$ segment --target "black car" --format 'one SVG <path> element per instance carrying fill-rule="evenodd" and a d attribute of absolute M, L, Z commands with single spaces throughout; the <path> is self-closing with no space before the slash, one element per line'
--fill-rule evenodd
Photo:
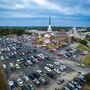
<path fill-rule="evenodd" d="M 30 75 L 27 76 L 32 80 L 36 79 L 35 78 L 31 73 Z"/>
<path fill-rule="evenodd" d="M 34 77 L 39 78 L 41 76 L 36 72 L 34 72 L 33 75 Z"/>
<path fill-rule="evenodd" d="M 46 73 L 48 77 L 52 78 L 53 79 L 57 78 L 56 77 L 55 74 L 54 74 L 50 72 L 51 73 Z"/>
<path fill-rule="evenodd" d="M 23 63 L 27 68 L 28 64 L 27 62 L 26 62 Z"/>
<path fill-rule="evenodd" d="M 57 83 L 59 85 L 65 82 L 63 78 L 62 80 L 58 80 Z"/>

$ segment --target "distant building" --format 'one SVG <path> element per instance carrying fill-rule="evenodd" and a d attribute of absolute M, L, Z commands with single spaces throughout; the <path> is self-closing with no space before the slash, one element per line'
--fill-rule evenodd
<path fill-rule="evenodd" d="M 86 36 L 82 33 L 80 32 L 78 32 L 83 29 L 79 29 L 79 31 L 78 30 L 78 28 L 77 30 L 75 26 L 74 28 L 73 28 L 67 32 L 67 33 L 69 37 L 73 37 L 81 39 L 84 39 L 85 37 Z"/>
<path fill-rule="evenodd" d="M 50 43 L 64 43 L 69 41 L 69 37 L 68 37 L 68 34 L 63 30 L 62 31 L 52 31 L 52 27 L 51 27 L 51 17 L 49 17 L 49 24 L 47 29 L 47 31 L 39 31 L 39 30 L 29 30 L 29 32 L 32 32 L 33 33 L 33 35 L 37 35 L 37 38 L 34 39 L 33 41 L 35 42 L 36 41 L 38 44 L 40 40 L 40 45 L 41 43 L 45 45 Z M 27 30 L 28 31 L 28 30 Z M 40 39 L 41 38 L 41 39 Z"/>

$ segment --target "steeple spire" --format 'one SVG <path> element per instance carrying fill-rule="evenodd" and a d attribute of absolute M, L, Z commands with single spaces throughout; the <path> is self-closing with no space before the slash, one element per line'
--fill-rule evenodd
<path fill-rule="evenodd" d="M 51 23 L 51 17 L 49 15 L 49 25 L 47 30 L 49 31 L 47 32 L 52 32 Z"/>
<path fill-rule="evenodd" d="M 51 17 L 49 15 L 49 25 L 51 25 Z"/>

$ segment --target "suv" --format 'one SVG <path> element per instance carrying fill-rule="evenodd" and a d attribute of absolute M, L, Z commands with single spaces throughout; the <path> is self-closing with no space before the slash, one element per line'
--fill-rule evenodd
<path fill-rule="evenodd" d="M 2 65 L 3 69 L 6 69 L 7 68 L 6 64 L 4 64 Z"/>
<path fill-rule="evenodd" d="M 9 87 L 10 90 L 16 90 L 15 86 L 13 81 L 9 81 L 8 83 Z"/>
<path fill-rule="evenodd" d="M 35 90 L 35 87 L 33 83 L 32 84 L 31 82 L 29 86 L 30 90 Z"/>
<path fill-rule="evenodd" d="M 24 77 L 23 75 L 23 79 L 27 82 L 31 81 L 30 80 L 29 77 L 25 75 Z"/>
<path fill-rule="evenodd" d="M 33 82 L 37 87 L 41 87 L 39 86 L 41 85 L 38 79 L 34 79 Z"/>

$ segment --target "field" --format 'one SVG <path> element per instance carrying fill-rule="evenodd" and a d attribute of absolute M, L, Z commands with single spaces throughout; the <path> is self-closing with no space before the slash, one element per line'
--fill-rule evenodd
<path fill-rule="evenodd" d="M 6 82 L 5 82 L 3 74 L 1 68 L 0 71 L 0 90 L 7 90 Z"/>

